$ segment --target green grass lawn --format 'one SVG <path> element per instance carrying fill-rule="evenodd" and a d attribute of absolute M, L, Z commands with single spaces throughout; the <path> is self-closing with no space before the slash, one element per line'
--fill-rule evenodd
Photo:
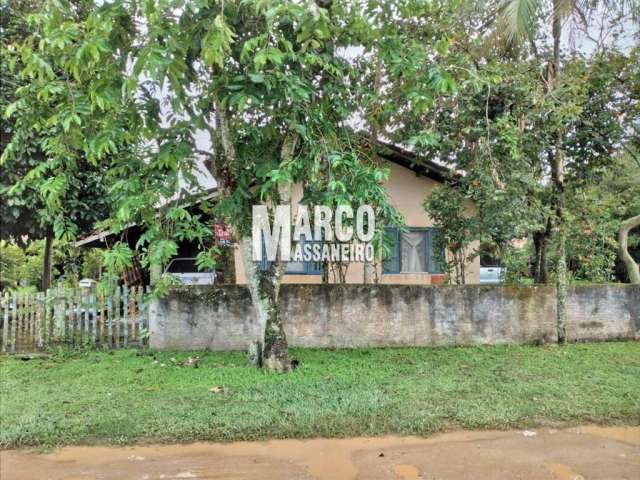
<path fill-rule="evenodd" d="M 285 375 L 272 374 L 250 367 L 243 353 L 200 353 L 200 368 L 176 367 L 170 359 L 185 359 L 189 353 L 155 353 L 158 363 L 150 356 L 139 356 L 135 350 L 57 355 L 50 359 L 25 361 L 1 357 L 0 447 L 43 446 L 83 443 L 128 443 L 136 440 L 170 442 L 306 437 L 328 437 L 395 433 L 424 435 L 440 430 L 456 428 L 517 428 L 584 423 L 640 425 L 640 342 L 580 344 L 560 347 L 509 346 L 453 348 L 398 348 L 342 350 L 294 350 L 292 354 L 302 362 L 295 372 Z M 209 392 L 210 387 L 223 386 L 221 393 Z"/>

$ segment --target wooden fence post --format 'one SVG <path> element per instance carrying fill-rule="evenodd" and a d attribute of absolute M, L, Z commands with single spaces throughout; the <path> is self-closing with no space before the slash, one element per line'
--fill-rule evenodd
<path fill-rule="evenodd" d="M 39 291 L 35 296 L 35 300 L 36 330 L 36 344 L 37 348 L 41 349 L 44 345 L 43 336 L 43 327 L 42 302 L 42 296 Z"/>
<path fill-rule="evenodd" d="M 149 329 L 149 302 L 147 297 L 150 293 L 150 286 L 145 286 L 144 291 L 145 295 L 143 297 L 144 314 L 143 319 L 145 331 L 146 333 L 145 344 L 148 345 L 150 332 Z"/>
<path fill-rule="evenodd" d="M 55 331 L 59 333 L 58 338 L 62 337 L 62 343 L 71 342 L 72 338 L 71 336 L 72 332 L 69 332 L 68 310 L 73 306 L 71 304 L 67 309 L 67 302 L 65 296 L 61 292 L 61 288 L 57 288 L 53 292 L 54 313 L 55 319 Z"/>
<path fill-rule="evenodd" d="M 25 349 L 32 344 L 32 339 L 31 332 L 32 312 L 30 299 L 32 299 L 28 293 L 24 295 L 25 326 L 23 336 L 23 343 Z"/>
<path fill-rule="evenodd" d="M 129 304 L 128 291 L 128 287 L 125 285 L 122 289 L 122 296 L 123 320 L 122 324 L 123 328 L 123 345 L 126 349 L 128 345 L 128 316 Z"/>
<path fill-rule="evenodd" d="M 106 312 L 108 329 L 107 327 L 108 341 L 109 348 L 113 347 L 113 299 L 110 295 L 107 299 L 107 307 Z"/>
<path fill-rule="evenodd" d="M 94 290 L 90 295 L 91 312 L 92 330 L 92 337 L 94 346 L 97 342 L 97 319 L 96 298 L 96 294 Z"/>
<path fill-rule="evenodd" d="M 30 330 L 29 334 L 31 342 L 32 348 L 36 349 L 37 345 L 36 332 L 37 332 L 36 323 L 37 304 L 36 299 L 37 292 L 30 296 Z"/>
<path fill-rule="evenodd" d="M 99 292 L 98 297 L 99 301 L 98 305 L 99 311 L 99 319 L 100 323 L 99 328 L 99 340 L 100 344 L 105 343 L 105 311 L 106 307 L 103 292 Z"/>
<path fill-rule="evenodd" d="M 51 312 L 49 300 L 48 292 L 43 292 L 43 310 L 44 324 L 45 322 L 44 328 L 45 344 L 49 346 L 51 345 L 53 335 L 52 328 Z"/>
<path fill-rule="evenodd" d="M 31 349 L 40 349 L 57 344 L 82 345 L 89 343 L 95 346 L 105 344 L 112 348 L 128 348 L 135 344 L 145 345 L 148 333 L 148 306 L 145 301 L 150 289 L 143 286 L 123 287 L 115 287 L 111 294 L 106 295 L 97 291 L 86 292 L 76 289 L 51 288 L 45 292 L 28 293 L 0 292 L 0 326 L 2 330 L 0 341 L 0 351 L 13 352 Z"/>
<path fill-rule="evenodd" d="M 9 293 L 5 291 L 3 298 L 3 322 L 2 351 L 6 353 L 9 349 L 8 347 L 9 331 L 10 326 L 9 323 L 9 316 L 10 308 Z"/>
<path fill-rule="evenodd" d="M 16 293 L 13 293 L 11 303 L 11 320 L 10 324 L 11 352 L 15 352 L 16 350 L 17 323 L 17 298 Z"/>
<path fill-rule="evenodd" d="M 142 347 L 144 342 L 143 334 L 144 324 L 143 320 L 144 310 L 143 298 L 144 292 L 144 286 L 138 286 L 137 291 L 137 310 L 138 332 L 138 341 Z"/>
<path fill-rule="evenodd" d="M 130 333 L 131 341 L 135 343 L 136 337 L 137 308 L 136 288 L 135 286 L 130 288 L 130 302 L 131 306 L 130 315 Z"/>
<path fill-rule="evenodd" d="M 14 331 L 14 351 L 19 351 L 22 340 L 22 320 L 23 314 L 22 301 L 22 297 L 20 294 L 16 294 L 15 311 L 16 309 L 16 321 Z"/>
<path fill-rule="evenodd" d="M 116 307 L 115 314 L 115 348 L 119 348 L 120 344 L 120 331 L 121 327 L 120 323 L 121 319 L 121 287 L 117 286 L 115 294 L 115 300 L 114 302 Z"/>

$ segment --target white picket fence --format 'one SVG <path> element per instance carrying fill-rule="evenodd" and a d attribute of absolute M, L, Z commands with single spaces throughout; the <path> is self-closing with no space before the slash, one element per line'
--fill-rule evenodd
<path fill-rule="evenodd" d="M 104 295 L 78 290 L 51 289 L 45 293 L 18 294 L 6 292 L 1 296 L 0 307 L 2 327 L 2 352 L 25 352 L 42 350 L 57 345 L 80 346 L 101 346 L 111 348 L 125 348 L 129 346 L 148 344 L 148 311 L 146 299 L 149 287 L 119 287 L 111 295 Z"/>

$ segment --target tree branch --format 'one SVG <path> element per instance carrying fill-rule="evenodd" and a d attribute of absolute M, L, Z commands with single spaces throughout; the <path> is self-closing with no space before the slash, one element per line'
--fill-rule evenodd
<path fill-rule="evenodd" d="M 640 215 L 638 215 L 625 220 L 622 224 L 618 234 L 619 248 L 619 252 L 621 259 L 625 265 L 631 283 L 636 284 L 640 284 L 640 268 L 631 255 L 628 250 L 628 236 L 630 231 L 635 228 L 640 227 Z"/>

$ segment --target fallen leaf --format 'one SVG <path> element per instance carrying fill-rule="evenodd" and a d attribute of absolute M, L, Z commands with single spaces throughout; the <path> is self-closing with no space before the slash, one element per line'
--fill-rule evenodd
<path fill-rule="evenodd" d="M 184 362 L 183 363 L 184 366 L 186 366 L 194 368 L 198 368 L 199 362 L 199 357 L 195 356 L 197 357 L 188 357 L 188 359 Z"/>
<path fill-rule="evenodd" d="M 210 393 L 220 393 L 224 392 L 224 388 L 220 386 L 216 386 L 211 388 L 208 390 Z"/>
<path fill-rule="evenodd" d="M 186 360 L 177 362 L 176 363 L 175 359 L 172 359 L 177 366 L 183 367 L 187 367 L 198 368 L 199 362 L 199 357 L 195 356 L 197 357 L 188 357 Z"/>

